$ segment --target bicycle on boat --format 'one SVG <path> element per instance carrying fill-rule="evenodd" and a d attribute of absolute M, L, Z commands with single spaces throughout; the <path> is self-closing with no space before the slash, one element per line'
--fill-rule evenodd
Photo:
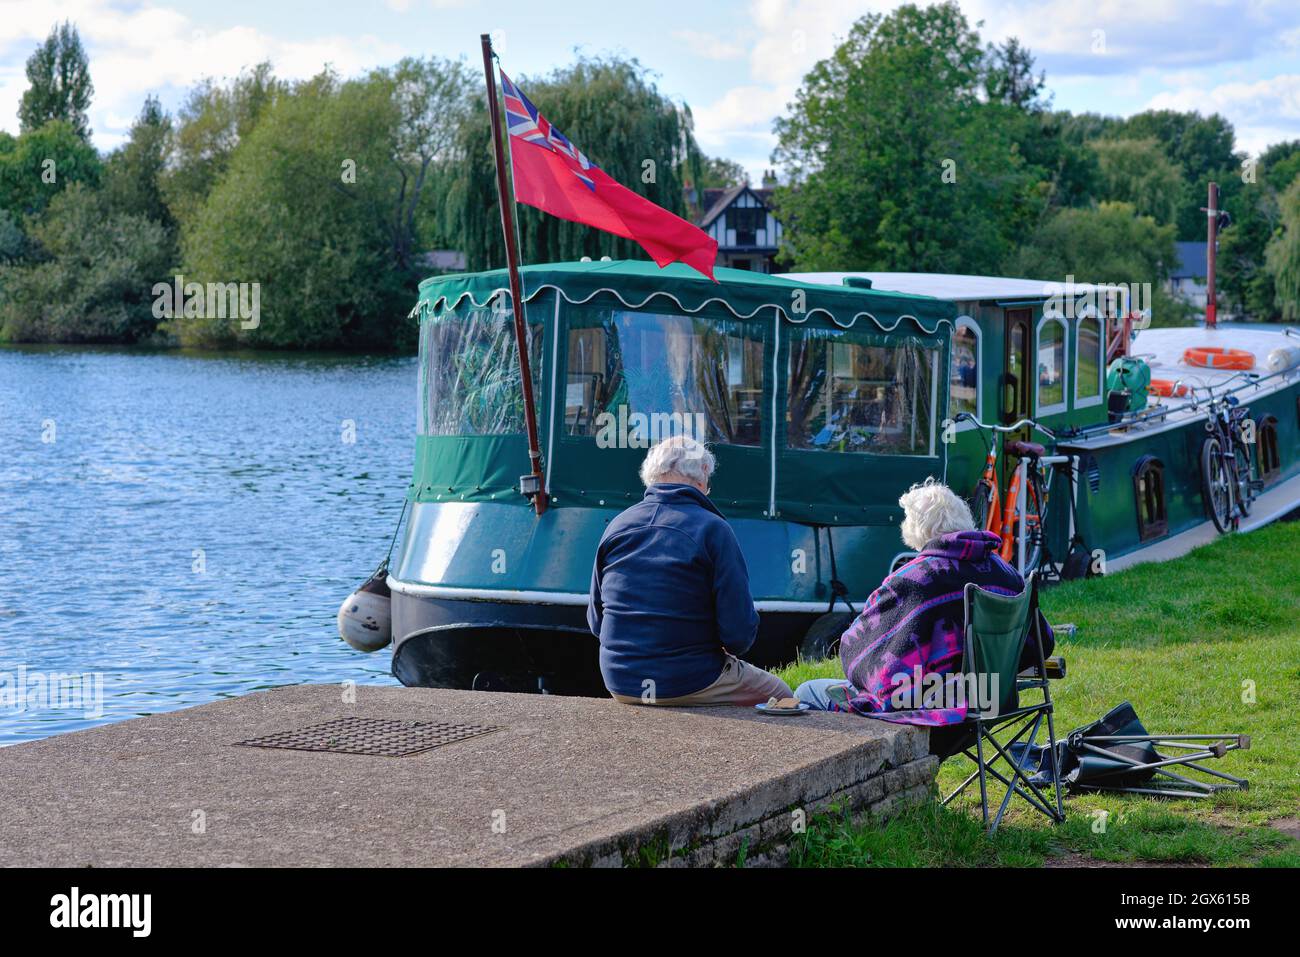
<path fill-rule="evenodd" d="M 1242 519 L 1249 516 L 1255 497 L 1263 487 L 1263 481 L 1252 477 L 1252 458 L 1250 447 L 1253 443 L 1253 422 L 1249 417 L 1249 408 L 1241 405 L 1236 395 L 1227 394 L 1216 398 L 1211 391 L 1207 401 L 1206 438 L 1202 446 L 1200 458 L 1203 494 L 1210 517 L 1220 533 L 1238 529 Z M 1193 386 L 1193 407 L 1196 408 L 1196 390 Z"/>
<path fill-rule="evenodd" d="M 997 477 L 997 443 L 986 437 L 985 433 L 1004 434 L 1018 433 L 1027 427 L 1055 440 L 1055 433 L 1027 417 L 1009 426 L 989 425 L 979 422 L 971 413 L 960 413 L 954 420 L 972 422 L 986 444 L 986 464 L 971 500 L 972 513 L 976 526 L 997 534 L 1002 540 L 1000 556 L 1026 575 L 1052 564 L 1046 544 L 1053 469 L 1066 475 L 1070 502 L 1073 507 L 1073 468 L 1069 456 L 1050 456 L 1042 444 L 1021 439 L 1003 441 L 1003 452 L 1020 460 L 1024 468 L 1016 468 L 1004 498 L 1001 494 Z"/>

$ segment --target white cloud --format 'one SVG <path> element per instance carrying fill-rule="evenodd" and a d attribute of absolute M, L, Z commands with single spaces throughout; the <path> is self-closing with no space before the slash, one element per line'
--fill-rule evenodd
<path fill-rule="evenodd" d="M 1069 89 L 1096 103 L 1087 107 L 1101 113 L 1116 111 L 1116 101 L 1137 105 L 1154 90 L 1163 90 L 1148 105 L 1222 112 L 1237 128 L 1243 149 L 1256 150 L 1269 142 L 1300 135 L 1300 124 L 1294 123 L 1295 88 L 1288 73 L 1254 83 L 1223 83 L 1235 67 L 1268 65 L 1275 57 L 1293 59 L 1300 46 L 1300 18 L 1294 0 L 962 0 L 962 9 L 986 42 L 1016 36 L 1031 50 L 1047 74 L 1049 90 Z M 889 12 L 900 4 L 886 0 L 750 0 L 749 11 L 755 38 L 749 47 L 749 75 L 695 111 L 697 132 L 702 145 L 741 161 L 757 176 L 772 147 L 771 122 L 793 98 L 804 75 L 816 62 L 830 55 L 857 19 L 869 13 Z M 1218 76 L 1220 84 L 1204 90 L 1206 75 Z"/>
<path fill-rule="evenodd" d="M 1281 74 L 1270 78 L 1253 82 L 1229 82 L 1210 87 L 1185 86 L 1179 89 L 1160 93 L 1153 97 L 1147 106 L 1152 109 L 1198 110 L 1204 113 L 1217 112 L 1229 118 L 1235 126 L 1239 148 L 1257 156 L 1268 145 L 1284 140 L 1300 138 L 1300 74 Z"/>
<path fill-rule="evenodd" d="M 183 90 L 204 77 L 227 77 L 267 59 L 273 63 L 276 75 L 293 80 L 315 75 L 328 63 L 345 76 L 400 58 L 404 50 L 370 36 L 331 36 L 279 39 L 247 25 L 214 30 L 205 28 L 174 9 L 163 7 L 142 7 L 116 0 L 68 0 L 54 13 L 46 5 L 0 0 L 0 124 L 0 128 L 17 131 L 17 106 L 27 85 L 23 64 L 36 44 L 44 40 L 55 23 L 68 19 L 75 23 L 87 51 L 95 93 L 89 115 L 93 139 L 97 147 L 108 150 L 123 141 L 133 119 L 148 93 Z"/>
<path fill-rule="evenodd" d="M 711 60 L 729 60 L 742 58 L 745 54 L 745 48 L 735 40 L 694 30 L 678 30 L 673 33 L 674 38 L 680 41 L 696 56 Z"/>

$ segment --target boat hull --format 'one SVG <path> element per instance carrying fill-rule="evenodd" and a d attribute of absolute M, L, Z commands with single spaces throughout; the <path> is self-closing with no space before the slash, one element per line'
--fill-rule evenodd
<path fill-rule="evenodd" d="M 602 696 L 606 694 L 598 667 L 598 642 L 587 627 L 585 605 L 483 598 L 461 599 L 413 594 L 395 589 L 392 599 L 394 644 L 392 664 L 393 675 L 407 686 Z M 818 611 L 776 612 L 761 612 L 759 635 L 745 659 L 763 668 L 792 661 L 809 626 L 819 615 Z"/>

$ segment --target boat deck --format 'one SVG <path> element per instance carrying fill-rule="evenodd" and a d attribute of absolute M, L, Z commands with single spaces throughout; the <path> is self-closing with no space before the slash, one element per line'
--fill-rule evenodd
<path fill-rule="evenodd" d="M 1269 394 L 1300 380 L 1300 366 L 1283 374 L 1270 376 L 1266 362 L 1269 352 L 1280 347 L 1300 346 L 1300 339 L 1285 335 L 1282 329 L 1234 328 L 1229 324 L 1215 329 L 1193 328 L 1151 329 L 1139 332 L 1130 349 L 1131 354 L 1148 362 L 1152 378 L 1180 382 L 1196 391 L 1199 402 L 1194 404 L 1190 396 L 1161 398 L 1153 395 L 1144 416 L 1136 421 L 1064 442 L 1070 448 L 1096 449 L 1123 443 L 1206 417 L 1205 402 L 1211 389 L 1218 395 L 1223 390 L 1246 386 L 1235 394 L 1248 405 L 1252 397 Z M 1182 361 L 1185 349 L 1206 346 L 1252 351 L 1256 358 L 1254 372 L 1262 377 L 1254 386 L 1247 384 L 1239 372 L 1196 367 Z"/>
<path fill-rule="evenodd" d="M 930 797 L 936 766 L 925 731 L 836 713 L 766 718 L 747 708 L 651 709 L 590 698 L 365 686 L 355 688 L 356 704 L 345 703 L 339 685 L 285 687 L 0 749 L 0 866 L 384 866 L 709 865 L 781 863 L 799 810 L 808 815 L 839 805 L 852 812 L 881 814 Z M 494 729 L 405 756 L 238 746 L 250 738 L 303 730 L 342 718 L 397 722 L 440 722 Z M 400 735 L 364 733 L 355 727 L 322 738 L 331 747 L 401 744 Z"/>

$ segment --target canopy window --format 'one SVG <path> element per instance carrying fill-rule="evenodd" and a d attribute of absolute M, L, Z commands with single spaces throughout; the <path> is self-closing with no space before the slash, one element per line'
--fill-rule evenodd
<path fill-rule="evenodd" d="M 910 337 L 851 336 L 843 330 L 803 327 L 791 332 L 789 348 L 787 413 L 787 444 L 790 449 L 848 453 L 869 453 L 895 456 L 934 455 L 936 389 L 939 349 Z"/>
<path fill-rule="evenodd" d="M 628 439 L 646 443 L 684 432 L 703 441 L 754 448 L 762 445 L 763 327 L 755 323 L 654 311 L 583 307 L 570 312 L 567 337 L 567 360 L 563 400 L 563 432 L 566 437 L 597 437 L 613 422 L 629 431 Z"/>
<path fill-rule="evenodd" d="M 524 433 L 525 424 L 520 372 L 512 310 L 473 306 L 467 299 L 457 308 L 426 317 L 421 329 L 419 375 L 419 434 L 427 436 L 476 436 Z M 530 366 L 535 394 L 541 395 L 542 346 L 543 332 L 540 324 L 528 324 Z"/>

